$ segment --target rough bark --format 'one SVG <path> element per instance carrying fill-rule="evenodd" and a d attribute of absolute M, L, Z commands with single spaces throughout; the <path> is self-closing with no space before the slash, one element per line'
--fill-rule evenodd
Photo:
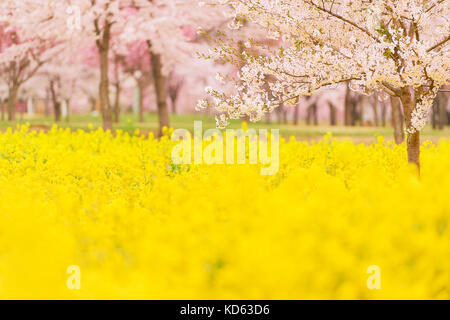
<path fill-rule="evenodd" d="M 394 128 L 394 137 L 396 144 L 401 144 L 404 140 L 403 119 L 402 111 L 401 109 L 400 100 L 396 97 L 392 97 L 390 98 L 391 104 L 391 112 L 392 124 Z"/>
<path fill-rule="evenodd" d="M 416 165 L 419 170 L 420 168 L 420 131 L 415 131 L 417 132 L 407 134 L 407 147 L 408 159 L 409 163 L 412 163 Z M 409 88 L 408 87 L 402 89 L 401 99 L 404 111 L 405 121 L 406 128 L 410 128 L 412 119 L 412 112 L 415 107 L 415 103 Z"/>
<path fill-rule="evenodd" d="M 97 42 L 97 46 L 99 50 L 100 56 L 100 78 L 99 93 L 101 109 L 103 120 L 103 126 L 105 130 L 113 130 L 112 112 L 110 103 L 109 94 L 109 87 L 108 66 L 109 62 L 108 57 L 110 45 L 110 26 L 109 22 L 105 22 L 105 25 L 103 33 L 102 40 Z"/>
<path fill-rule="evenodd" d="M 169 118 L 169 114 L 167 106 L 166 78 L 163 74 L 162 69 L 161 55 L 153 53 L 150 41 L 148 42 L 150 54 L 151 59 L 152 73 L 154 81 L 156 95 L 159 123 L 159 135 L 162 136 L 162 132 L 164 127 L 170 127 Z"/>
<path fill-rule="evenodd" d="M 19 89 L 19 85 L 14 84 L 9 88 L 8 105 L 8 121 L 15 121 L 16 119 L 16 108 L 18 95 Z"/>

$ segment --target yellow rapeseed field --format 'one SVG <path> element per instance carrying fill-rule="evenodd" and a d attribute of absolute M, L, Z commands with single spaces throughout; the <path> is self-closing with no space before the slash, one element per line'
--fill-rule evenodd
<path fill-rule="evenodd" d="M 370 146 L 335 141 L 329 136 L 314 144 L 282 140 L 280 144 L 280 167 L 277 175 L 261 176 L 259 165 L 173 165 L 170 152 L 175 144 L 167 135 L 162 140 L 119 132 L 114 136 L 101 130 L 89 132 L 63 130 L 55 127 L 47 133 L 31 132 L 24 126 L 0 134 L 0 298 L 141 299 L 335 299 L 450 298 L 450 141 L 443 141 L 437 146 L 427 143 L 422 146 L 422 163 L 421 178 L 406 162 L 405 148 L 379 138 L 378 143 Z M 371 289 L 367 286 L 369 265 L 378 268 L 380 289 Z M 79 267 L 80 290 L 70 286 L 70 265 Z"/>

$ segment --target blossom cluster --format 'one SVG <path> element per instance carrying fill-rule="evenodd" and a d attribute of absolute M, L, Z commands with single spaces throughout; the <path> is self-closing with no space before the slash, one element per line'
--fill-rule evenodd
<path fill-rule="evenodd" d="M 250 117 L 254 121 L 260 120 L 264 114 L 286 102 L 338 83 L 349 82 L 352 87 L 365 94 L 382 92 L 399 97 L 400 89 L 406 87 L 414 88 L 418 103 L 413 114 L 410 131 L 420 131 L 439 87 L 450 83 L 450 51 L 448 47 L 450 36 L 450 25 L 448 19 L 450 8 L 448 1 L 427 1 L 409 0 L 395 1 L 377 0 L 368 2 L 360 1 L 340 1 L 290 0 L 284 1 L 256 0 L 243 1 L 237 0 L 216 0 L 209 3 L 233 8 L 236 21 L 248 21 L 267 31 L 268 37 L 278 40 L 276 45 L 255 44 L 253 49 L 246 48 L 243 54 L 246 64 L 242 66 L 236 85 L 237 94 L 221 98 L 220 93 L 213 91 L 212 97 L 219 98 L 220 111 L 230 118 Z M 219 41 L 220 50 L 215 51 L 221 60 L 233 53 L 228 41 Z"/>

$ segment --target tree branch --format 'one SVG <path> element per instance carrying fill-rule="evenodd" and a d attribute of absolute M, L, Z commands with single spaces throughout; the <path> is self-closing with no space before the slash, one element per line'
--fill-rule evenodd
<path fill-rule="evenodd" d="M 439 5 L 445 1 L 447 0 L 442 0 L 438 1 L 435 3 L 424 12 L 427 13 L 433 9 L 435 7 Z"/>
<path fill-rule="evenodd" d="M 448 36 L 444 39 L 444 40 L 440 42 L 428 49 L 427 48 L 427 52 L 429 52 L 443 45 L 450 40 L 450 35 Z"/>
<path fill-rule="evenodd" d="M 346 23 L 351 25 L 361 31 L 368 35 L 371 38 L 377 42 L 381 41 L 373 35 L 366 29 L 360 26 L 356 23 L 352 21 L 345 18 L 344 17 L 329 10 L 324 7 L 320 7 L 320 6 L 315 4 L 314 2 L 305 0 L 305 3 L 309 4 L 319 10 L 329 14 L 330 15 Z"/>

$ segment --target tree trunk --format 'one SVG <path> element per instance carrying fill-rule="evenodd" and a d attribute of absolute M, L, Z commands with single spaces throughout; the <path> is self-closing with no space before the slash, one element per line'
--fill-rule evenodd
<path fill-rule="evenodd" d="M 407 133 L 407 143 L 408 163 L 414 163 L 420 171 L 420 133 L 421 132 L 417 131 L 413 133 Z M 406 128 L 411 128 L 412 118 L 412 113 L 415 107 L 415 104 L 411 93 L 409 87 L 407 87 L 402 89 L 401 99 L 404 111 Z"/>
<path fill-rule="evenodd" d="M 89 97 L 89 100 L 91 108 L 91 113 L 95 112 L 96 111 L 97 101 L 95 98 L 91 97 Z"/>
<path fill-rule="evenodd" d="M 359 109 L 359 114 L 358 116 L 359 120 L 359 124 L 360 126 L 364 126 L 364 121 L 365 103 L 366 98 L 367 97 L 363 96 L 358 99 Z"/>
<path fill-rule="evenodd" d="M 15 84 L 14 83 L 10 89 L 9 87 L 8 107 L 8 120 L 11 121 L 15 121 L 16 117 L 16 108 L 18 95 L 19 89 L 19 85 Z"/>
<path fill-rule="evenodd" d="M 61 104 L 58 100 L 56 94 L 55 88 L 54 85 L 55 85 L 54 80 L 50 80 L 50 89 L 52 102 L 54 110 L 54 112 L 55 122 L 59 122 L 61 119 Z"/>
<path fill-rule="evenodd" d="M 176 96 L 171 96 L 172 106 L 172 112 L 175 116 L 177 113 L 177 105 L 176 107 L 177 96 L 175 95 Z"/>
<path fill-rule="evenodd" d="M 144 122 L 144 105 L 143 107 L 144 99 L 144 86 L 142 82 L 143 80 L 141 80 L 141 79 L 137 81 L 139 90 L 139 105 L 138 114 L 139 122 L 142 123 Z"/>
<path fill-rule="evenodd" d="M 103 124 L 104 130 L 113 130 L 112 112 L 110 103 L 109 94 L 109 85 L 108 68 L 109 62 L 108 58 L 110 43 L 110 25 L 107 20 L 105 23 L 102 40 L 97 42 L 97 46 L 99 50 L 100 56 L 100 80 L 99 91 L 100 103 L 103 120 Z"/>
<path fill-rule="evenodd" d="M 433 129 L 436 129 L 443 130 L 448 121 L 447 116 L 447 109 L 446 111 L 447 103 L 447 99 L 444 93 L 440 92 L 441 93 L 438 93 L 434 101 L 433 102 L 431 120 L 432 118 L 432 125 Z"/>
<path fill-rule="evenodd" d="M 55 122 L 59 122 L 61 119 L 61 103 L 57 101 L 55 101 L 54 104 L 54 112 Z"/>
<path fill-rule="evenodd" d="M 353 98 L 351 102 L 351 126 L 356 126 L 356 123 L 358 119 L 362 119 L 361 118 L 362 113 L 358 113 L 358 100 L 357 98 Z"/>
<path fill-rule="evenodd" d="M 385 101 L 383 101 L 381 105 L 381 117 L 382 123 L 381 123 L 383 127 L 386 127 L 386 124 L 387 110 Z"/>
<path fill-rule="evenodd" d="M 354 124 L 354 103 L 351 91 L 349 87 L 349 83 L 348 82 L 346 87 L 345 102 L 344 121 L 345 126 L 353 126 Z"/>
<path fill-rule="evenodd" d="M 299 111 L 299 106 L 298 104 L 294 107 L 295 109 L 294 108 L 294 113 L 293 118 L 294 116 L 293 123 L 294 125 L 298 125 Z"/>
<path fill-rule="evenodd" d="M 318 108 L 317 103 L 314 103 L 312 107 L 313 113 L 313 121 L 315 126 L 318 126 Z"/>
<path fill-rule="evenodd" d="M 169 95 L 171 102 L 172 110 L 172 114 L 177 114 L 177 108 L 176 104 L 177 100 L 179 87 L 177 85 L 169 89 Z"/>
<path fill-rule="evenodd" d="M 51 94 L 49 89 L 47 87 L 46 91 L 45 106 L 44 113 L 45 117 L 48 117 L 49 115 L 49 105 L 51 102 Z"/>
<path fill-rule="evenodd" d="M 329 108 L 330 112 L 329 116 L 330 120 L 330 125 L 332 126 L 336 126 L 337 123 L 336 118 L 336 108 L 332 102 L 328 101 Z"/>
<path fill-rule="evenodd" d="M 115 85 L 115 92 L 114 111 L 114 119 L 115 123 L 119 123 L 120 119 L 120 102 L 121 88 L 120 83 L 117 82 Z"/>
<path fill-rule="evenodd" d="M 5 119 L 5 104 L 3 100 L 2 99 L 0 104 L 1 114 L 1 121 L 4 121 Z"/>
<path fill-rule="evenodd" d="M 447 109 L 446 111 L 447 103 L 447 99 L 444 93 L 443 94 L 442 92 L 438 94 L 438 107 L 439 129 L 442 130 L 444 129 L 445 125 L 447 122 Z"/>
<path fill-rule="evenodd" d="M 283 112 L 284 104 L 280 104 L 276 109 L 277 119 L 278 124 L 281 124 L 283 120 Z"/>
<path fill-rule="evenodd" d="M 151 43 L 152 42 L 148 41 L 149 50 L 150 52 L 152 71 L 155 87 L 156 96 L 159 121 L 159 135 L 162 136 L 163 128 L 170 126 L 169 121 L 169 114 L 167 106 L 166 82 L 166 78 L 162 72 L 162 67 L 161 56 L 152 52 L 151 47 Z"/>
<path fill-rule="evenodd" d="M 372 106 L 374 117 L 374 124 L 377 128 L 379 126 L 379 122 L 378 107 L 378 98 L 379 97 L 375 96 L 373 101 Z"/>
<path fill-rule="evenodd" d="M 307 125 L 309 125 L 312 123 L 317 126 L 318 124 L 317 103 L 314 103 L 310 105 L 307 110 Z"/>
<path fill-rule="evenodd" d="M 437 127 L 437 119 L 439 114 L 438 111 L 438 104 L 437 97 L 433 102 L 431 115 L 432 125 L 433 130 L 435 130 Z"/>
<path fill-rule="evenodd" d="M 394 129 L 394 137 L 396 144 L 400 144 L 404 141 L 403 120 L 402 112 L 399 98 L 390 96 L 391 106 L 391 114 L 392 122 Z"/>
<path fill-rule="evenodd" d="M 306 112 L 306 125 L 309 125 L 307 126 L 311 125 L 311 106 L 308 106 Z"/>
<path fill-rule="evenodd" d="M 67 110 L 65 111 L 67 111 L 66 118 L 66 122 L 69 122 L 70 120 L 70 113 L 71 112 L 70 108 L 71 110 L 70 106 L 71 108 L 70 104 L 70 100 L 68 99 L 65 100 Z"/>

